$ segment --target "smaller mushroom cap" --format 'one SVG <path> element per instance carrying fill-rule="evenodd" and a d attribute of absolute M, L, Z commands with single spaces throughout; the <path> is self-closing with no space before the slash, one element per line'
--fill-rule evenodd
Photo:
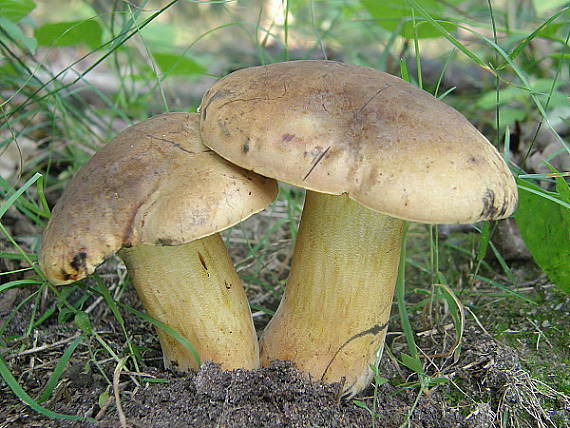
<path fill-rule="evenodd" d="M 497 151 L 477 129 L 455 110 L 426 92 L 396 77 L 370 68 L 354 66 L 330 61 L 293 61 L 239 70 L 220 80 L 203 97 L 201 110 L 201 134 L 203 142 L 223 157 L 244 168 L 307 189 L 330 194 L 348 194 L 350 198 L 371 209 L 402 219 L 427 223 L 473 223 L 481 220 L 502 218 L 510 215 L 516 206 L 517 196 L 516 184 L 507 166 Z"/>
<path fill-rule="evenodd" d="M 39 264 L 49 280 L 59 285 L 76 281 L 90 274 L 103 260 L 122 248 L 143 244 L 160 245 L 180 245 L 223 230 L 262 210 L 273 201 L 277 193 L 277 186 L 275 181 L 244 170 L 226 161 L 201 144 L 199 136 L 199 115 L 191 113 L 170 113 L 156 116 L 128 128 L 98 151 L 75 175 L 54 208 L 50 220 L 44 233 Z"/>

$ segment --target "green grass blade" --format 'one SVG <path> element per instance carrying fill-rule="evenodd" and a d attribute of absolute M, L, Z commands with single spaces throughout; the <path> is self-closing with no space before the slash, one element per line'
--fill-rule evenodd
<path fill-rule="evenodd" d="M 0 218 L 2 218 L 5 213 L 24 192 L 37 181 L 43 176 L 39 173 L 35 173 L 32 177 L 25 182 L 23 186 L 13 193 L 0 207 Z"/>
<path fill-rule="evenodd" d="M 402 327 L 409 351 L 413 359 L 417 359 L 418 357 L 414 335 L 410 322 L 405 300 L 405 275 L 406 253 L 406 237 L 407 233 L 405 233 L 402 243 L 400 258 L 400 263 L 395 292 Z M 407 232 L 407 224 L 405 229 Z"/>
<path fill-rule="evenodd" d="M 479 275 L 475 275 L 474 278 L 480 281 L 487 283 L 496 287 L 504 291 L 510 295 L 522 300 L 526 302 L 534 305 L 538 305 L 538 303 L 531 299 L 517 292 L 512 290 L 505 285 L 493 280 Z"/>
<path fill-rule="evenodd" d="M 459 50 L 474 62 L 483 68 L 489 71 L 489 68 L 487 64 L 473 52 L 466 47 L 458 40 L 452 35 L 437 21 L 415 0 L 407 0 L 409 4 L 423 16 L 426 21 L 439 31 L 441 35 L 445 38 Z M 450 22 L 444 22 L 453 25 L 457 25 L 457 24 Z"/>
<path fill-rule="evenodd" d="M 23 403 L 27 405 L 35 411 L 49 418 L 78 421 L 98 422 L 95 419 L 81 416 L 60 414 L 52 411 L 42 406 L 24 391 L 12 374 L 2 356 L 0 354 L 0 374 L 7 385 L 11 388 L 14 393 Z"/>
<path fill-rule="evenodd" d="M 192 355 L 194 359 L 198 366 L 202 365 L 201 364 L 200 358 L 198 353 L 192 344 L 185 338 L 173 329 L 165 324 L 155 319 L 150 316 L 131 307 L 130 306 L 120 302 L 117 302 L 119 305 L 129 312 L 148 322 L 149 322 L 162 330 L 174 338 L 188 350 Z"/>
<path fill-rule="evenodd" d="M 77 347 L 83 340 L 86 336 L 80 335 L 70 344 L 63 354 L 59 359 L 53 372 L 40 395 L 37 399 L 37 403 L 42 403 L 49 399 L 54 390 L 70 359 L 73 353 Z"/>
<path fill-rule="evenodd" d="M 11 288 L 19 287 L 23 285 L 36 285 L 41 284 L 41 281 L 37 280 L 29 279 L 24 279 L 22 280 L 16 280 L 0 285 L 0 293 L 5 291 Z"/>
<path fill-rule="evenodd" d="M 411 13 L 412 11 L 412 20 L 414 32 L 414 47 L 416 66 L 416 71 L 418 83 L 418 87 L 423 90 L 423 84 L 421 64 L 420 50 L 419 43 L 417 27 L 418 25 L 416 21 L 415 12 L 412 7 Z"/>
<path fill-rule="evenodd" d="M 513 49 L 509 55 L 510 59 L 513 60 L 518 57 L 525 47 L 527 47 L 530 42 L 538 36 L 539 32 L 550 24 L 560 16 L 567 12 L 570 8 L 569 7 L 565 7 L 549 18 L 526 37 Z"/>

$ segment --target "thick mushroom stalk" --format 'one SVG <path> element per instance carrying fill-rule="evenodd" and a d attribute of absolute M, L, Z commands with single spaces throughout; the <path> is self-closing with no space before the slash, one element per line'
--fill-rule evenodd
<path fill-rule="evenodd" d="M 382 351 L 397 273 L 404 221 L 375 212 L 353 201 L 346 195 L 337 196 L 308 191 L 296 243 L 290 276 L 283 298 L 275 315 L 266 329 L 261 340 L 261 364 L 266 365 L 273 360 L 290 360 L 314 379 L 329 382 L 337 382 L 345 378 L 345 393 L 352 395 L 366 387 L 374 375 L 370 366 L 376 366 Z"/>
<path fill-rule="evenodd" d="M 193 345 L 202 361 L 215 361 L 225 369 L 245 368 L 252 369 L 259 367 L 257 339 L 243 286 L 234 268 L 219 233 L 186 244 L 174 246 L 139 245 L 121 250 L 120 255 L 125 262 L 138 295 L 147 311 L 153 318 L 167 325 L 187 339 Z M 197 367 L 197 362 L 191 353 L 175 339 L 158 327 L 157 332 L 162 347 L 165 367 L 171 367 L 173 362 L 178 369 L 185 370 Z"/>

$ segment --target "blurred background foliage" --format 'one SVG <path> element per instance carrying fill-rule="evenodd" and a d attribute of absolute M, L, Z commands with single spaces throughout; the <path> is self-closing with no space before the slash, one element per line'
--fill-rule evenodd
<path fill-rule="evenodd" d="M 164 111 L 196 111 L 202 94 L 217 78 L 242 67 L 288 60 L 318 58 L 369 66 L 404 77 L 456 107 L 478 126 L 496 146 L 501 148 L 522 180 L 540 180 L 531 184 L 553 192 L 546 197 L 543 220 L 562 207 L 562 218 L 566 218 L 570 202 L 555 188 L 555 174 L 570 170 L 569 148 L 564 138 L 568 133 L 569 104 L 568 99 L 568 9 L 561 0 L 444 1 L 302 0 L 169 1 L 66 1 L 0 0 L 2 101 L 1 149 L 5 155 L 13 154 L 1 176 L 21 180 L 47 168 L 58 174 L 45 176 L 48 185 L 60 186 L 99 146 L 128 124 Z M 522 220 L 523 237 L 567 234 L 558 222 L 535 226 Z M 557 248 L 563 257 L 551 264 L 552 254 L 541 255 L 541 246 L 530 246 L 534 256 L 545 270 L 570 263 L 569 247 Z M 554 273 L 560 288 L 570 289 L 569 281 Z M 522 198 L 527 211 L 536 209 L 532 198 Z"/>

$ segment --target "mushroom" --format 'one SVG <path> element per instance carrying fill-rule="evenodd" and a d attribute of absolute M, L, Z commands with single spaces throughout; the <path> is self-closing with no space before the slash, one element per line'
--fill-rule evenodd
<path fill-rule="evenodd" d="M 290 360 L 313 378 L 331 382 L 345 380 L 345 393 L 352 396 L 369 385 L 380 357 L 390 313 L 405 220 L 426 223 L 469 223 L 506 217 L 514 210 L 517 199 L 516 185 L 509 169 L 495 148 L 461 114 L 429 94 L 398 78 L 366 67 L 353 66 L 330 61 L 294 61 L 239 70 L 218 81 L 203 97 L 201 109 L 201 134 L 203 143 L 223 157 L 244 168 L 307 189 L 306 197 L 287 286 L 277 312 L 265 330 L 260 343 L 261 364 L 266 365 L 273 360 Z"/>
<path fill-rule="evenodd" d="M 171 113 L 153 117 L 126 129 L 94 155 L 76 174 L 57 203 L 44 233 L 40 256 L 40 265 L 47 278 L 55 284 L 67 284 L 81 279 L 92 273 L 103 260 L 120 250 L 119 255 L 125 262 L 135 288 L 147 312 L 155 319 L 170 327 L 192 343 L 201 360 L 212 360 L 226 369 L 239 368 L 253 369 L 259 366 L 258 343 L 244 288 L 233 266 L 219 232 L 264 209 L 276 197 L 277 187 L 275 181 L 244 170 L 226 161 L 201 144 L 198 131 L 199 114 Z M 197 363 L 191 353 L 175 339 L 159 328 L 157 332 L 161 343 L 166 368 L 174 364 L 181 370 L 195 368 Z"/>

